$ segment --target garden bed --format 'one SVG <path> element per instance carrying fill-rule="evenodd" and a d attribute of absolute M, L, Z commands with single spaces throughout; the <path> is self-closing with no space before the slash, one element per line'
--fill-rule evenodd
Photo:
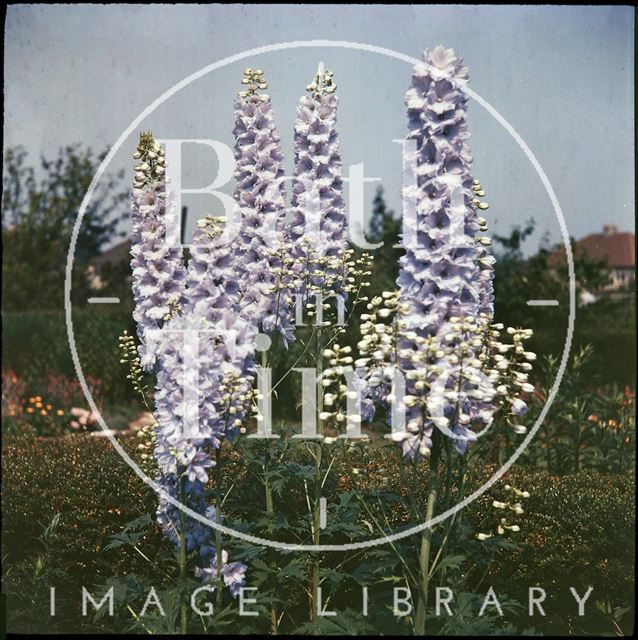
<path fill-rule="evenodd" d="M 3 446 L 3 553 L 5 573 L 12 576 L 44 550 L 38 538 L 55 513 L 61 514 L 56 540 L 48 550 L 48 559 L 60 593 L 76 593 L 80 585 L 108 584 L 110 580 L 131 574 L 144 576 L 152 585 L 165 579 L 161 560 L 168 544 L 154 525 L 145 530 L 137 544 L 139 552 L 129 546 L 107 549 L 109 541 L 131 521 L 155 512 L 155 493 L 139 479 L 106 440 L 85 434 L 61 438 L 7 437 Z M 598 612 L 589 622 L 598 630 L 611 628 L 611 622 L 598 609 L 622 610 L 633 602 L 633 547 L 626 542 L 634 538 L 634 474 L 615 475 L 584 472 L 574 475 L 557 476 L 517 466 L 498 483 L 463 511 L 463 524 L 476 532 L 492 528 L 499 514 L 491 507 L 493 499 L 503 499 L 505 483 L 530 492 L 520 524 L 521 531 L 508 537 L 511 546 L 482 561 L 480 574 L 469 582 L 480 593 L 490 586 L 516 600 L 526 603 L 528 587 L 543 586 L 548 592 L 547 620 L 534 619 L 534 629 L 546 632 L 566 632 L 570 624 L 580 624 L 570 616 L 573 599 L 568 590 L 572 585 L 581 595 L 592 584 L 592 611 Z M 364 493 L 384 482 L 384 491 L 402 493 L 399 457 L 388 457 L 381 448 L 371 448 L 365 455 L 336 462 L 324 492 L 329 503 L 338 500 L 338 494 L 352 489 L 346 467 L 356 464 L 361 466 L 359 490 Z M 234 504 L 255 502 L 255 494 L 243 464 L 235 453 L 222 482 L 238 493 Z M 76 604 L 65 611 L 62 606 L 55 622 L 60 630 L 73 631 L 90 626 Z M 468 470 L 468 492 L 477 487 L 495 471 L 494 466 Z M 24 629 L 19 608 L 11 608 L 10 631 Z M 323 556 L 326 567 L 339 565 L 345 554 L 337 552 Z M 135 458 L 137 441 L 131 437 L 121 437 L 122 446 Z M 401 526 L 401 513 L 398 509 L 391 517 L 395 526 Z M 284 496 L 288 505 L 295 505 L 294 491 Z M 354 588 L 346 591 L 357 603 L 360 596 Z M 468 570 L 473 562 L 467 557 L 462 561 Z M 526 625 L 525 616 L 521 615 L 520 624 Z M 252 582 L 249 563 L 248 586 Z M 358 566 L 366 564 L 365 554 Z"/>

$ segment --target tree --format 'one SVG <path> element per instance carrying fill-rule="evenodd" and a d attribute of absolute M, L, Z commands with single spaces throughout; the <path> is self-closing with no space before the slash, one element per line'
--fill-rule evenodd
<path fill-rule="evenodd" d="M 26 164 L 27 154 L 23 147 L 10 148 L 5 152 L 4 163 L 2 209 L 3 277 L 3 307 L 7 310 L 42 309 L 60 309 L 63 305 L 65 271 L 72 230 L 83 198 L 96 171 L 106 152 L 95 157 L 90 148 L 83 149 L 77 144 L 60 149 L 57 158 L 50 160 L 41 157 L 42 178 L 38 181 L 35 169 Z M 106 175 L 99 183 L 84 216 L 76 245 L 72 289 L 74 300 L 84 303 L 90 292 L 85 271 L 89 260 L 98 255 L 106 244 L 116 235 L 119 223 L 127 217 L 125 203 L 128 193 L 119 188 L 122 172 L 117 175 Z"/>
<path fill-rule="evenodd" d="M 402 248 L 394 247 L 400 241 L 401 225 L 401 218 L 396 218 L 393 211 L 387 207 L 383 194 L 383 187 L 378 187 L 373 202 L 373 209 L 369 224 L 370 232 L 370 241 L 375 243 L 382 242 L 382 246 L 374 251 L 374 256 L 372 284 L 372 293 L 376 294 L 382 291 L 394 289 L 399 270 L 399 259 L 403 252 Z"/>
<path fill-rule="evenodd" d="M 502 251 L 495 251 L 496 262 L 495 279 L 496 316 L 498 320 L 513 326 L 530 326 L 541 312 L 545 323 L 550 324 L 563 317 L 568 306 L 569 278 L 566 259 L 563 253 L 548 244 L 546 239 L 542 241 L 537 253 L 527 258 L 523 256 L 521 245 L 535 230 L 535 221 L 531 218 L 522 225 L 513 227 L 509 236 L 493 235 L 493 240 L 502 247 Z M 585 252 L 576 250 L 575 240 L 571 239 L 571 244 L 574 261 L 577 301 L 584 290 L 595 291 L 607 283 L 608 277 L 604 261 L 591 259 Z M 541 311 L 527 306 L 527 302 L 530 298 L 559 300 L 559 307 L 543 307 Z"/>

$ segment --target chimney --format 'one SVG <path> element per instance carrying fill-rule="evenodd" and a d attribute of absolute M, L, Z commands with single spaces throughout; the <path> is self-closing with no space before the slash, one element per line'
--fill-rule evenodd
<path fill-rule="evenodd" d="M 186 238 L 186 230 L 187 216 L 188 210 L 186 206 L 182 206 L 181 215 L 181 227 L 180 234 L 181 232 L 180 242 L 185 244 Z"/>
<path fill-rule="evenodd" d="M 617 233 L 618 229 L 616 225 L 612 224 L 605 224 L 603 228 L 603 232 L 605 236 L 611 236 Z"/>

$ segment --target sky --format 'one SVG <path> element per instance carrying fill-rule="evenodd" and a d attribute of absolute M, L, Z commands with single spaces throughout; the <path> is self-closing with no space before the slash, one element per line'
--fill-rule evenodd
<path fill-rule="evenodd" d="M 418 59 L 424 49 L 443 44 L 464 58 L 470 74 L 470 88 L 493 106 L 523 138 L 547 174 L 563 210 L 569 234 L 578 239 L 612 222 L 622 230 L 634 230 L 634 13 L 631 7 L 596 6 L 310 5 L 19 5 L 8 6 L 5 29 L 4 146 L 24 145 L 34 165 L 40 155 L 53 157 L 61 146 L 78 142 L 97 150 L 109 149 L 138 115 L 170 87 L 207 65 L 249 49 L 289 41 L 330 40 L 370 44 Z M 245 66 L 263 68 L 281 137 L 288 175 L 292 173 L 292 138 L 296 105 L 321 61 L 333 71 L 339 97 L 339 126 L 344 167 L 363 163 L 366 177 L 381 179 L 366 183 L 365 201 L 372 201 L 376 184 L 383 184 L 390 207 L 400 212 L 401 148 L 395 141 L 406 135 L 404 95 L 410 81 L 411 65 L 380 54 L 334 46 L 287 49 L 252 56 L 205 75 L 175 94 L 139 125 L 159 138 L 213 139 L 232 146 L 233 103 Z M 560 241 L 559 225 L 545 189 L 527 157 L 506 130 L 477 102 L 470 100 L 468 115 L 475 176 L 482 180 L 490 207 L 486 214 L 492 233 L 505 234 L 514 226 L 534 217 L 538 227 L 525 249 L 534 251 L 544 235 L 554 242 Z M 190 145 L 183 152 L 183 187 L 203 187 L 216 176 L 216 158 L 211 150 Z M 187 196 L 190 229 L 203 214 L 219 210 L 220 204 L 213 196 Z M 109 170 L 127 169 L 131 176 L 136 135 L 131 135 L 116 154 Z M 232 193 L 232 182 L 222 189 Z"/>

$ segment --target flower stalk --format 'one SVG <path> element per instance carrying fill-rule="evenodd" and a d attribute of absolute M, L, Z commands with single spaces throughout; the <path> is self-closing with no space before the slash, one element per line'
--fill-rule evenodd
<path fill-rule="evenodd" d="M 416 635 L 424 635 L 425 631 L 426 610 L 428 601 L 428 590 L 430 579 L 430 558 L 432 542 L 433 527 L 429 526 L 422 532 L 419 556 L 420 581 L 415 619 L 415 629 Z M 432 449 L 430 455 L 430 473 L 428 481 L 425 521 L 429 521 L 434 517 L 440 488 L 439 467 L 442 439 L 442 435 L 437 429 L 433 435 Z"/>

